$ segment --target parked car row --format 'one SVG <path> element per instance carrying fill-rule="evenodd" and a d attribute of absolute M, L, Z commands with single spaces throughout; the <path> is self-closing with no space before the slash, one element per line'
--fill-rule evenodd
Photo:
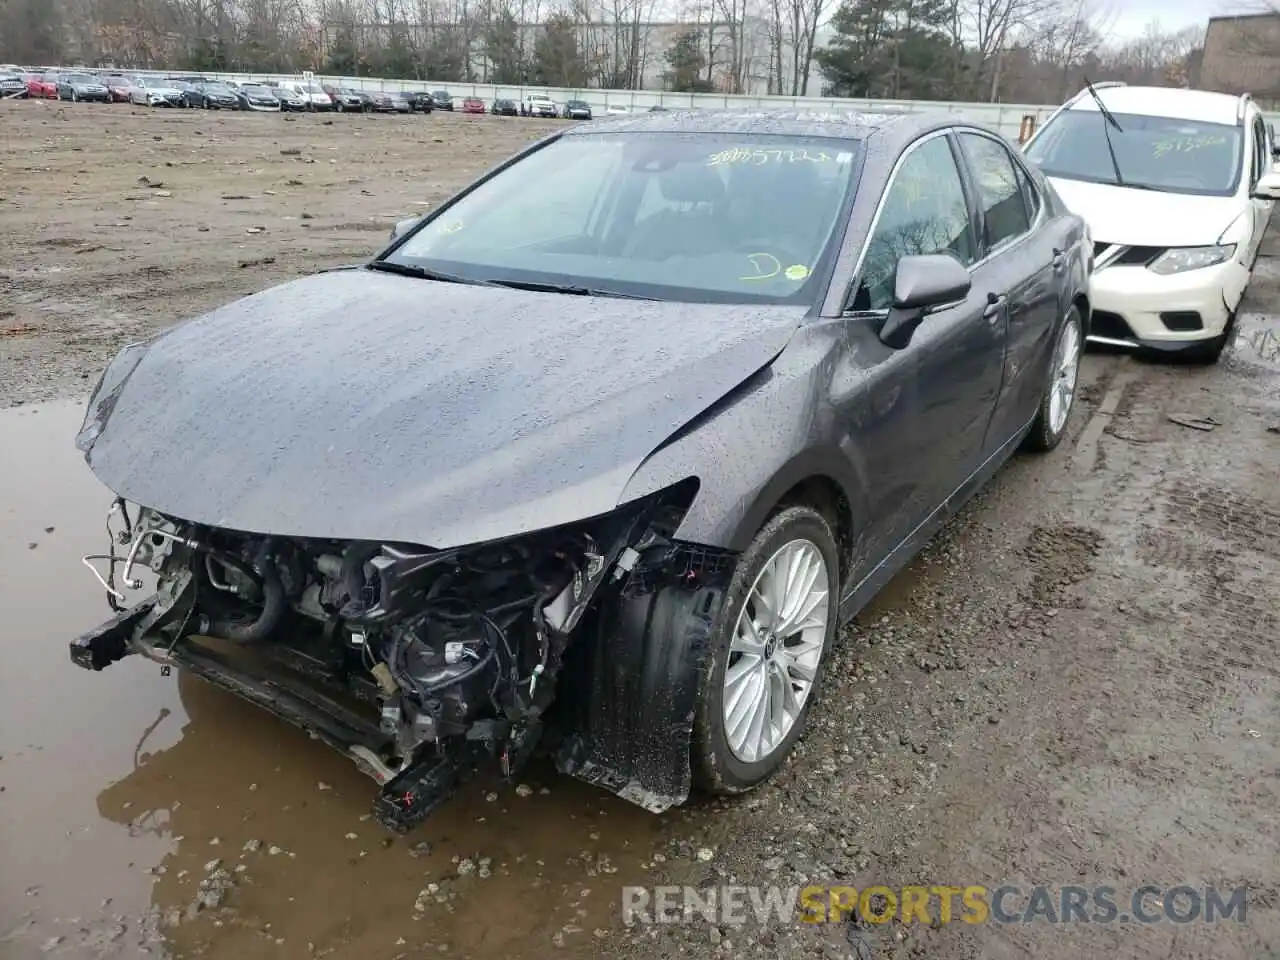
<path fill-rule="evenodd" d="M 9 74 L 0 69 L 0 96 L 116 103 L 126 102 L 141 106 L 295 112 L 429 113 L 434 110 L 498 116 L 592 120 L 594 107 L 580 98 L 557 103 L 545 94 L 530 94 L 522 99 L 496 98 L 488 102 L 474 95 L 459 99 L 458 107 L 448 90 L 420 91 L 373 91 L 339 86 L 307 79 L 283 81 L 270 80 L 237 82 L 194 75 L 153 76 L 101 70 L 21 69 Z M 603 110 L 606 115 L 628 114 L 632 108 L 621 104 L 607 104 Z M 654 105 L 648 112 L 661 112 L 667 108 Z"/>

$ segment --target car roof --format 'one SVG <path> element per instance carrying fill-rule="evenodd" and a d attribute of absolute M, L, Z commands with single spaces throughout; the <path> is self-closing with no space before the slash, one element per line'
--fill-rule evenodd
<path fill-rule="evenodd" d="M 1108 86 L 1095 88 L 1104 105 L 1112 112 L 1232 125 L 1239 123 L 1241 97 L 1235 95 L 1180 88 L 1129 86 Z M 1077 97 L 1069 108 L 1074 111 L 1098 111 L 1098 105 L 1087 91 Z"/>
<path fill-rule="evenodd" d="M 697 110 L 670 109 L 662 111 L 621 114 L 567 131 L 564 135 L 590 135 L 602 132 L 655 132 L 798 136 L 858 140 L 876 139 L 885 146 L 905 145 L 933 129 L 967 124 L 954 115 L 938 112 L 875 112 L 840 109 L 820 110 L 765 110 L 759 109 Z"/>

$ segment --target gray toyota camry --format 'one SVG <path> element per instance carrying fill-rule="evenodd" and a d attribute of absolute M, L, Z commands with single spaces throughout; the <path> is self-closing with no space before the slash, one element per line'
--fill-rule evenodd
<path fill-rule="evenodd" d="M 348 755 L 377 780 L 376 817 L 397 831 L 421 821 L 460 778 L 489 763 L 511 777 L 537 752 L 570 773 L 659 812 L 693 791 L 744 792 L 776 772 L 801 734 L 840 629 L 1015 450 L 1052 451 L 1067 430 L 1089 318 L 1090 238 L 1043 178 L 1001 135 L 952 116 L 669 111 L 566 128 L 524 150 L 419 220 L 404 222 L 372 262 L 304 277 L 244 298 L 121 351 L 94 390 L 76 443 L 114 496 L 107 551 L 87 558 L 116 615 L 71 643 L 72 660 L 95 671 L 135 654 L 197 674 L 298 724 Z"/>

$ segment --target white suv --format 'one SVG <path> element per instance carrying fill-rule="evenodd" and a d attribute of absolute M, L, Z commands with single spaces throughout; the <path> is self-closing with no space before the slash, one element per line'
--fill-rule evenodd
<path fill-rule="evenodd" d="M 1090 340 L 1179 352 L 1210 362 L 1216 361 L 1228 339 L 1270 216 L 1273 199 L 1280 198 L 1280 174 L 1274 173 L 1270 132 L 1252 98 L 1182 89 L 1134 87 L 1109 82 L 1082 91 L 1055 112 L 1024 146 L 1025 155 L 1043 171 L 1068 207 L 1087 221 L 1094 243 L 1094 271 L 1090 287 L 1092 313 Z"/>

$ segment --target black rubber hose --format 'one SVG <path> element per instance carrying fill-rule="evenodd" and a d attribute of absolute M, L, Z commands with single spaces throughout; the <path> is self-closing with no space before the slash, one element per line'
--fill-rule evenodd
<path fill-rule="evenodd" d="M 257 565 L 260 571 L 263 599 L 261 611 L 255 620 L 233 619 L 215 619 L 209 624 L 208 633 L 212 636 L 243 644 L 255 643 L 266 639 L 278 625 L 288 607 L 283 584 L 276 566 L 269 553 L 270 542 L 266 541 L 262 545 L 257 556 Z"/>

